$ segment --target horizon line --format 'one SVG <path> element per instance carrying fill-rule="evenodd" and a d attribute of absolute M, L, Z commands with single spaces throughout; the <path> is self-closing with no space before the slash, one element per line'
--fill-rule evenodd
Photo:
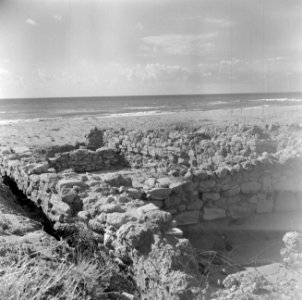
<path fill-rule="evenodd" d="M 285 91 L 281 92 L 246 92 L 224 93 L 211 93 L 189 94 L 154 94 L 148 95 L 144 94 L 138 95 L 114 95 L 92 96 L 65 96 L 35 97 L 16 97 L 0 98 L 0 102 L 2 100 L 18 100 L 25 99 L 23 100 L 30 99 L 55 99 L 62 98 L 60 99 L 79 98 L 123 98 L 136 97 L 134 98 L 143 97 L 164 97 L 185 96 L 202 96 L 229 95 L 243 95 L 256 94 L 254 95 L 261 94 L 285 94 L 292 93 L 290 94 L 302 93 L 302 91 Z"/>

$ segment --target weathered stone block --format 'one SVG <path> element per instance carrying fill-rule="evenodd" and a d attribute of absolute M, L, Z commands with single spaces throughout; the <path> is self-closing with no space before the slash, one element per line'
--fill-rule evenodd
<path fill-rule="evenodd" d="M 241 184 L 241 192 L 245 194 L 253 194 L 258 192 L 261 188 L 261 184 L 257 182 L 246 182 Z"/>
<path fill-rule="evenodd" d="M 225 185 L 224 184 L 222 188 L 223 192 L 223 195 L 229 197 L 231 197 L 239 194 L 240 192 L 240 186 L 238 184 L 234 183 L 229 183 Z"/>
<path fill-rule="evenodd" d="M 200 210 L 200 208 L 201 208 L 203 204 L 200 200 L 195 200 L 197 201 L 192 201 L 187 204 L 187 209 L 190 210 Z"/>
<path fill-rule="evenodd" d="M 204 209 L 203 218 L 205 220 L 214 220 L 223 218 L 227 218 L 225 209 L 221 208 L 209 208 L 205 207 Z"/>
<path fill-rule="evenodd" d="M 171 183 L 169 186 L 169 187 L 172 191 L 173 192 L 177 194 L 178 194 L 182 193 L 183 189 L 182 190 L 183 184 L 182 182 L 174 182 L 176 183 Z"/>
<path fill-rule="evenodd" d="M 107 214 L 107 218 L 106 223 L 109 225 L 115 226 L 117 228 L 121 227 L 124 224 L 134 219 L 134 217 L 129 215 L 130 214 L 124 213 L 119 213 L 115 212 L 113 213 Z"/>
<path fill-rule="evenodd" d="M 175 194 L 170 195 L 165 201 L 164 201 L 166 209 L 167 208 L 176 207 L 180 204 L 182 199 L 181 198 L 181 197 Z"/>
<path fill-rule="evenodd" d="M 147 198 L 150 199 L 159 200 L 163 200 L 167 198 L 172 192 L 173 191 L 169 188 L 153 188 L 147 192 Z"/>
<path fill-rule="evenodd" d="M 168 177 L 161 177 L 163 178 L 159 178 L 157 179 L 158 185 L 161 188 L 169 188 L 170 182 L 170 178 Z"/>
<path fill-rule="evenodd" d="M 246 203 L 238 202 L 229 206 L 229 208 L 230 216 L 235 219 L 241 218 L 245 218 L 251 215 L 255 212 L 256 208 L 255 205 L 250 204 Z"/>
<path fill-rule="evenodd" d="M 198 186 L 199 191 L 204 192 L 208 192 L 210 189 L 215 187 L 216 183 L 216 181 L 214 180 L 206 180 L 208 181 L 203 181 L 199 183 L 199 188 Z"/>
<path fill-rule="evenodd" d="M 220 194 L 218 193 L 203 193 L 202 198 L 203 201 L 215 201 L 219 200 L 220 196 Z"/>
<path fill-rule="evenodd" d="M 196 224 L 199 223 L 199 218 L 200 212 L 198 211 L 186 211 L 188 212 L 184 212 L 176 216 L 175 215 L 175 219 L 177 223 L 179 226 L 184 225 Z"/>

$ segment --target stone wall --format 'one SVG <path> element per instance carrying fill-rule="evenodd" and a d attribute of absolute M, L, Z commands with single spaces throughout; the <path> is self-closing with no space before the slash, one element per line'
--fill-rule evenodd
<path fill-rule="evenodd" d="M 149 178 L 145 183 L 145 191 L 149 200 L 163 209 L 170 212 L 179 225 L 185 225 L 224 218 L 239 219 L 244 218 L 256 213 L 260 214 L 267 213 L 287 211 L 294 211 L 302 209 L 302 188 L 300 183 L 302 182 L 302 162 L 301 158 L 289 159 L 282 164 L 272 159 L 260 159 L 256 160 L 257 164 L 243 164 L 230 169 L 225 167 L 219 169 L 214 172 L 200 169 L 189 172 L 182 178 L 169 177 L 153 178 Z"/>
<path fill-rule="evenodd" d="M 269 153 L 275 153 L 278 148 L 278 142 L 275 137 L 275 133 L 256 126 L 240 124 L 224 128 L 205 128 L 164 130 L 166 129 L 142 131 L 108 130 L 104 131 L 104 143 L 113 148 L 117 148 L 128 154 L 132 154 L 131 162 L 134 167 L 141 167 L 145 157 L 149 157 L 169 163 L 190 167 L 195 167 L 208 165 L 214 167 L 223 163 L 232 165 L 243 162 L 255 157 L 264 152 Z"/>
<path fill-rule="evenodd" d="M 159 207 L 171 213 L 180 225 L 193 224 L 200 222 L 225 218 L 237 219 L 246 217 L 256 213 L 270 213 L 276 211 L 294 211 L 302 208 L 302 190 L 299 183 L 302 179 L 301 155 L 302 143 L 299 134 L 291 139 L 289 133 L 280 134 L 276 131 L 278 127 L 261 128 L 256 126 L 242 124 L 237 126 L 232 126 L 222 129 L 216 128 L 212 130 L 198 129 L 153 130 L 145 131 L 122 131 L 110 130 L 104 131 L 104 143 L 111 147 L 121 150 L 132 167 L 152 170 L 150 178 L 145 181 L 143 188 L 147 199 Z"/>
<path fill-rule="evenodd" d="M 55 154 L 55 157 L 49 157 L 48 160 L 50 166 L 54 168 L 57 172 L 67 169 L 72 169 L 76 172 L 87 172 L 98 171 L 112 168 L 118 166 L 123 166 L 124 162 L 123 157 L 119 155 L 119 151 L 105 147 L 100 147 L 94 151 L 86 149 L 78 149 L 68 152 L 59 153 Z"/>

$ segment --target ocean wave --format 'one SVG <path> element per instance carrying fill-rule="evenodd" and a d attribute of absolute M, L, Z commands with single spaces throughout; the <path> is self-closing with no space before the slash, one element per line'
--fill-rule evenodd
<path fill-rule="evenodd" d="M 207 103 L 208 106 L 212 106 L 226 104 L 230 103 L 231 102 L 223 101 L 213 101 L 209 103 Z"/>
<path fill-rule="evenodd" d="M 170 114 L 174 112 L 164 112 L 156 110 L 157 111 L 142 111 L 138 112 L 122 113 L 115 113 L 104 116 L 99 117 L 102 118 L 109 118 L 114 117 L 112 118 L 119 117 L 123 117 L 140 116 L 158 115 L 161 114 Z"/>
<path fill-rule="evenodd" d="M 251 101 L 272 102 L 302 102 L 302 99 L 298 98 L 266 98 L 268 99 L 262 98 L 264 99 L 259 99 L 253 100 Z"/>

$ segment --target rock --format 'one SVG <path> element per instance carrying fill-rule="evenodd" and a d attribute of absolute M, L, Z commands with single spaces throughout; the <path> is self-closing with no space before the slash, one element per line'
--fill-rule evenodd
<path fill-rule="evenodd" d="M 107 219 L 106 221 L 108 225 L 111 225 L 117 228 L 121 227 L 124 224 L 134 219 L 134 217 L 126 213 L 119 213 L 115 212 L 113 213 L 107 214 Z"/>
<path fill-rule="evenodd" d="M 172 192 L 173 191 L 169 188 L 154 188 L 148 191 L 147 192 L 147 198 L 150 199 L 159 200 L 163 200 L 167 198 Z"/>
<path fill-rule="evenodd" d="M 166 208 L 176 207 L 180 204 L 182 200 L 180 196 L 173 194 L 171 195 L 166 199 L 165 199 L 164 203 Z"/>
<path fill-rule="evenodd" d="M 120 174 L 109 174 L 111 175 L 107 175 L 104 179 L 104 183 L 105 182 L 112 186 L 117 187 L 123 186 L 128 187 L 132 187 L 132 180 L 130 177 L 126 177 Z"/>
<path fill-rule="evenodd" d="M 203 205 L 203 202 L 199 200 L 195 200 L 197 201 L 192 201 L 187 204 L 187 209 L 190 210 L 198 210 L 198 212 Z"/>
<path fill-rule="evenodd" d="M 77 214 L 78 217 L 82 220 L 86 222 L 89 220 L 90 215 L 89 211 L 85 210 L 83 211 L 79 211 Z"/>
<path fill-rule="evenodd" d="M 241 184 L 241 192 L 244 194 L 254 194 L 258 192 L 261 188 L 261 184 L 257 182 L 246 182 Z"/>
<path fill-rule="evenodd" d="M 251 215 L 255 212 L 256 209 L 255 206 L 247 203 L 242 202 L 238 202 L 229 206 L 229 210 L 230 216 L 234 219 L 238 219 L 245 218 Z"/>
<path fill-rule="evenodd" d="M 289 251 L 298 252 L 302 252 L 302 233 L 298 232 L 288 232 L 283 236 L 282 240 L 286 247 Z"/>
<path fill-rule="evenodd" d="M 49 216 L 47 213 L 49 209 L 53 215 L 63 215 L 67 217 L 70 217 L 71 215 L 71 207 L 66 203 L 62 201 L 59 195 L 53 194 L 52 195 L 49 201 L 48 208 L 45 207 L 42 202 L 42 207 L 45 213 Z"/>
<path fill-rule="evenodd" d="M 159 178 L 157 179 L 158 185 L 158 187 L 163 188 L 169 188 L 170 182 L 170 178 L 168 177 L 162 177 L 164 178 Z"/>
<path fill-rule="evenodd" d="M 154 187 L 155 187 L 156 183 L 156 179 L 154 178 L 148 178 L 144 183 L 147 188 Z"/>
<path fill-rule="evenodd" d="M 236 277 L 236 275 L 230 274 L 232 275 L 228 275 L 223 281 L 223 286 L 226 288 L 232 288 L 234 286 L 238 287 L 239 285 L 240 287 L 240 282 Z"/>
<path fill-rule="evenodd" d="M 211 188 L 215 187 L 216 183 L 215 180 L 206 180 L 208 181 L 203 181 L 199 183 L 199 191 L 202 192 L 208 192 Z"/>
<path fill-rule="evenodd" d="M 80 180 L 78 179 L 61 179 L 57 184 L 57 188 L 59 192 L 61 192 L 63 188 L 71 188 L 75 186 L 78 186 L 82 188 L 86 188 L 89 186 Z"/>
<path fill-rule="evenodd" d="M 121 213 L 125 212 L 125 209 L 120 206 L 122 205 L 118 204 L 108 203 L 109 204 L 100 205 L 98 208 L 98 212 L 112 213 L 115 212 Z"/>
<path fill-rule="evenodd" d="M 167 232 L 166 230 L 166 235 L 169 235 L 179 237 L 183 237 L 183 231 L 181 229 L 174 227 L 172 228 L 170 228 Z"/>
<path fill-rule="evenodd" d="M 47 173 L 48 171 L 49 166 L 48 163 L 42 163 L 40 164 L 36 164 L 33 168 L 29 170 L 28 174 L 30 175 L 32 174 L 36 174 Z"/>
<path fill-rule="evenodd" d="M 172 192 L 180 194 L 178 193 L 182 193 L 183 189 L 182 191 L 183 183 L 179 182 L 174 182 L 176 183 L 171 183 L 169 186 L 169 187 L 172 191 Z"/>
<path fill-rule="evenodd" d="M 219 200 L 220 196 L 220 194 L 218 193 L 203 193 L 202 198 L 203 201 L 215 201 Z"/>
<path fill-rule="evenodd" d="M 119 241 L 123 244 L 126 240 L 126 244 L 135 249 L 143 253 L 149 252 L 151 249 L 151 244 L 152 244 L 154 240 L 153 233 L 149 227 L 145 224 L 144 224 L 128 223 L 130 224 L 125 224 L 118 229 L 117 233 L 117 237 Z"/>
<path fill-rule="evenodd" d="M 240 192 L 240 186 L 238 184 L 234 183 L 228 183 L 230 184 L 225 185 L 222 187 L 223 193 L 224 196 L 231 197 L 239 194 Z"/>
<path fill-rule="evenodd" d="M 228 168 L 224 167 L 219 167 L 215 172 L 218 178 L 223 178 L 227 176 L 229 172 L 230 172 Z"/>
<path fill-rule="evenodd" d="M 138 215 L 143 215 L 148 212 L 151 211 L 158 210 L 158 207 L 154 204 L 152 203 L 148 203 L 150 204 L 147 204 L 138 208 L 137 211 Z"/>
<path fill-rule="evenodd" d="M 152 210 L 150 211 L 145 213 L 143 220 L 146 222 L 148 222 L 159 225 L 161 229 L 162 228 L 170 226 L 172 219 L 172 215 L 168 212 L 167 212 L 160 210 Z"/>
<path fill-rule="evenodd" d="M 126 194 L 127 192 L 128 196 L 134 199 L 141 199 L 143 194 L 143 192 L 138 190 L 139 189 L 132 188 L 128 188 Z"/>
<path fill-rule="evenodd" d="M 214 220 L 218 219 L 225 218 L 227 217 L 225 209 L 221 208 L 210 208 L 206 207 L 204 208 L 203 219 L 206 220 Z"/>
<path fill-rule="evenodd" d="M 195 224 L 199 223 L 199 215 L 200 215 L 199 211 L 186 211 L 188 212 L 184 212 L 176 216 L 175 215 L 175 219 L 177 223 L 179 226 L 186 225 Z"/>

